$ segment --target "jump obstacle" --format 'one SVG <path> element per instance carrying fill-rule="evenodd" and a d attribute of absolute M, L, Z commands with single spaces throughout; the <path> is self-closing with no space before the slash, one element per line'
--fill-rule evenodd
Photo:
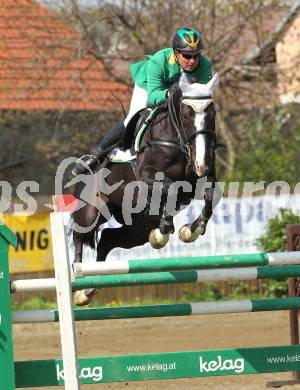
<path fill-rule="evenodd" d="M 70 266 L 66 233 L 62 212 L 51 213 L 51 223 L 55 269 L 55 279 L 16 281 L 10 285 L 8 263 L 8 245 L 16 246 L 16 237 L 5 225 L 0 226 L 0 292 L 1 296 L 0 317 L 0 389 L 10 390 L 18 388 L 64 385 L 67 390 L 78 390 L 81 384 L 97 384 L 111 382 L 187 378 L 218 375 L 235 375 L 291 371 L 299 370 L 300 345 L 197 351 L 156 353 L 133 355 L 78 358 L 74 321 L 129 318 L 200 315 L 214 313 L 228 313 L 300 309 L 300 298 L 270 299 L 223 302 L 203 302 L 184 304 L 82 309 L 73 309 L 72 298 L 72 290 L 95 287 L 100 288 L 144 284 L 192 283 L 216 280 L 236 280 L 296 277 L 300 275 L 300 252 L 290 252 L 267 254 L 238 255 L 163 259 L 155 260 L 132 260 L 113 263 L 77 265 L 74 269 Z M 54 322 L 59 321 L 62 347 L 62 359 L 13 362 L 12 323 Z M 11 312 L 10 292 L 50 290 L 57 290 L 58 310 L 51 310 L 20 312 Z"/>

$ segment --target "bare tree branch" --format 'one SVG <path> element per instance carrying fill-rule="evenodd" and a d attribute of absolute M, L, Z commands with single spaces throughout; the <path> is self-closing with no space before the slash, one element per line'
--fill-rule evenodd
<path fill-rule="evenodd" d="M 13 161 L 0 165 L 0 171 L 2 171 L 8 169 L 24 164 L 26 161 L 26 159 L 21 159 Z"/>

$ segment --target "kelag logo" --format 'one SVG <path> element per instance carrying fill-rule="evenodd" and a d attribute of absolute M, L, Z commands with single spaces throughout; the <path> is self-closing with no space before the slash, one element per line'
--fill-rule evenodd
<path fill-rule="evenodd" d="M 16 251 L 22 250 L 22 251 L 39 249 L 40 250 L 44 250 L 48 248 L 49 244 L 49 233 L 47 229 L 40 229 L 38 230 L 31 230 L 17 231 L 16 234 L 17 238 L 17 242 L 18 242 Z"/>
<path fill-rule="evenodd" d="M 244 359 L 240 358 L 234 359 L 236 360 L 230 359 L 221 360 L 223 358 L 219 355 L 216 360 L 213 360 L 205 361 L 201 355 L 199 359 L 200 368 L 200 372 L 205 372 L 226 371 L 233 371 L 236 373 L 241 373 L 245 370 L 244 363 Z"/>
<path fill-rule="evenodd" d="M 103 376 L 102 367 L 100 366 L 96 366 L 94 367 L 84 367 L 80 370 L 79 377 L 81 379 L 91 379 L 91 381 L 95 382 L 99 382 L 102 380 Z M 57 380 L 60 381 L 64 381 L 64 369 L 62 368 L 57 364 L 56 366 Z"/>

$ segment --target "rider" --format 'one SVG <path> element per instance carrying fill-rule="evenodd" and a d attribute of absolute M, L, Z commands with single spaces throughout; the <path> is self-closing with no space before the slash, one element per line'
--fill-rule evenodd
<path fill-rule="evenodd" d="M 158 105 L 165 101 L 169 95 L 169 90 L 179 79 L 181 72 L 186 72 L 192 82 L 196 82 L 204 84 L 208 82 L 212 76 L 212 66 L 210 60 L 206 57 L 202 55 L 203 45 L 202 38 L 200 34 L 196 29 L 184 27 L 177 30 L 174 35 L 172 44 L 172 48 L 167 48 L 160 50 L 153 55 L 142 61 L 131 65 L 130 68 L 135 84 L 131 101 L 129 112 L 125 120 L 117 123 L 104 138 L 101 143 L 95 156 L 91 158 L 83 164 L 77 163 L 73 171 L 74 174 L 84 173 L 86 170 L 85 164 L 92 169 L 103 156 L 105 150 L 120 140 L 127 125 L 136 112 L 144 108 Z"/>

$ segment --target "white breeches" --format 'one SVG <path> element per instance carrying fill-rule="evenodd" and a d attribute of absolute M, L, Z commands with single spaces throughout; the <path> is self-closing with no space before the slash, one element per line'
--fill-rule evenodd
<path fill-rule="evenodd" d="M 142 109 L 147 107 L 147 101 L 148 95 L 146 90 L 140 87 L 136 84 L 135 83 L 131 100 L 129 112 L 127 116 L 124 121 L 124 126 L 126 127 L 130 120 L 134 115 L 137 112 Z"/>

